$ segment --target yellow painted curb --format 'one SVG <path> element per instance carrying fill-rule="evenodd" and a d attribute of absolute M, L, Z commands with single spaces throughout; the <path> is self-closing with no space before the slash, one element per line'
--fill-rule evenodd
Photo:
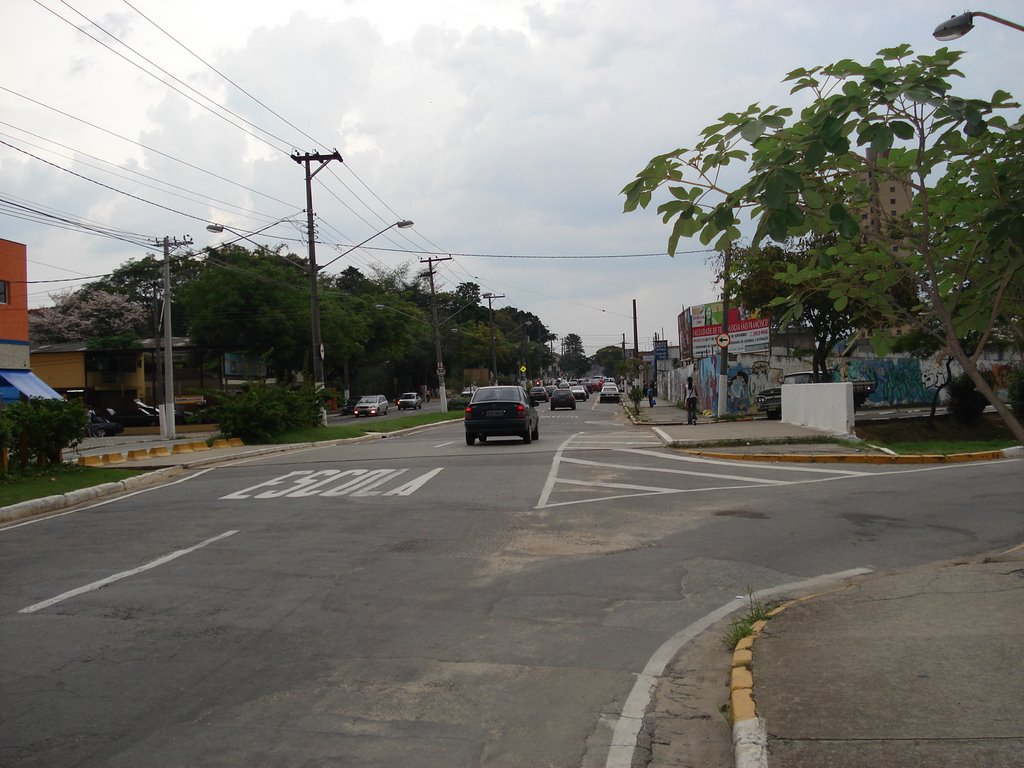
<path fill-rule="evenodd" d="M 150 457 L 160 457 L 169 456 L 170 452 L 167 446 L 159 446 L 150 449 Z"/>
<path fill-rule="evenodd" d="M 734 650 L 749 650 L 753 647 L 753 643 L 754 639 L 752 636 L 747 636 L 740 639 L 736 645 Z"/>
<path fill-rule="evenodd" d="M 731 669 L 730 684 L 730 690 L 734 691 L 745 688 L 752 689 L 753 685 L 753 678 L 750 669 L 745 667 L 735 667 Z"/>
<path fill-rule="evenodd" d="M 209 445 L 204 441 L 196 441 L 191 443 L 193 451 L 204 451 L 209 450 Z"/>
<path fill-rule="evenodd" d="M 732 659 L 732 668 L 743 667 L 749 667 L 752 662 L 752 651 L 748 649 L 738 649 L 734 651 Z"/>
<path fill-rule="evenodd" d="M 212 447 L 216 449 L 222 448 L 226 448 L 230 447 L 230 441 L 226 439 L 215 439 L 213 442 Z"/>
<path fill-rule="evenodd" d="M 102 466 L 104 462 L 102 456 L 93 455 L 91 456 L 79 456 L 77 463 L 80 466 L 84 466 L 89 467 Z"/>
<path fill-rule="evenodd" d="M 108 464 L 112 464 L 123 463 L 125 460 L 124 453 L 107 453 L 102 456 L 103 463 Z"/>
<path fill-rule="evenodd" d="M 730 695 L 730 706 L 732 723 L 734 724 L 739 721 L 756 719 L 756 710 L 752 695 L 752 689 L 748 688 L 733 690 Z"/>
<path fill-rule="evenodd" d="M 237 438 L 233 437 L 234 438 L 229 438 L 229 445 L 232 447 L 243 447 L 244 443 L 241 438 Z"/>
<path fill-rule="evenodd" d="M 150 458 L 149 457 L 150 454 L 148 449 L 133 449 L 128 452 L 127 457 L 130 460 L 134 460 Z"/>
<path fill-rule="evenodd" d="M 970 453 L 943 455 L 939 454 L 896 455 L 882 454 L 781 454 L 747 453 L 689 449 L 685 452 L 695 456 L 733 460 L 759 462 L 800 463 L 890 464 L 899 465 L 905 464 L 948 463 L 995 460 L 1003 457 L 1002 451 L 986 451 Z"/>
<path fill-rule="evenodd" d="M 193 452 L 193 449 L 191 443 L 175 443 L 172 449 L 172 453 L 177 454 L 182 453 Z"/>

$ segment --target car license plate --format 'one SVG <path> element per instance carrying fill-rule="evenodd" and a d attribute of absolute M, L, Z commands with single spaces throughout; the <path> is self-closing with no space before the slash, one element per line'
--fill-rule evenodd
<path fill-rule="evenodd" d="M 492 418 L 501 417 L 505 414 L 503 410 L 487 410 L 485 413 L 486 416 Z"/>

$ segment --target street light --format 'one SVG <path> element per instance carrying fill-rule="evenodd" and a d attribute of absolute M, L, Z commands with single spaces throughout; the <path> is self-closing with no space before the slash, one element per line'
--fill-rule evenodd
<path fill-rule="evenodd" d="M 954 16 L 937 26 L 933 32 L 933 36 L 940 41 L 948 41 L 957 39 L 968 33 L 974 26 L 974 17 L 980 17 L 988 19 L 1020 31 L 1024 31 L 1024 26 L 1015 23 L 988 13 L 979 11 L 969 12 Z"/>

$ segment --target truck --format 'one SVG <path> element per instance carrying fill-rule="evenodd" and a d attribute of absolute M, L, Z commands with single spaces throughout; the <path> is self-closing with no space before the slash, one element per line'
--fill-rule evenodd
<path fill-rule="evenodd" d="M 782 393 L 781 386 L 764 389 L 756 397 L 758 409 L 764 413 L 768 419 L 780 419 L 782 414 Z M 850 382 L 853 386 L 854 408 L 858 409 L 863 406 L 869 396 L 875 392 L 876 386 L 874 381 L 866 380 L 858 380 Z M 813 372 L 804 371 L 784 375 L 780 384 L 802 384 L 815 383 Z"/>

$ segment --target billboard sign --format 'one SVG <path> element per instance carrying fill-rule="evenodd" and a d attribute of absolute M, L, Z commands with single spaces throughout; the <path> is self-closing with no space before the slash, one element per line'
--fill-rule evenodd
<path fill-rule="evenodd" d="M 768 351 L 770 344 L 770 320 L 766 317 L 761 317 L 740 307 L 730 309 L 728 321 L 728 351 L 733 354 L 743 354 Z M 721 302 L 691 306 L 688 311 L 690 322 L 693 358 L 710 357 L 719 351 L 718 338 L 723 334 Z"/>

